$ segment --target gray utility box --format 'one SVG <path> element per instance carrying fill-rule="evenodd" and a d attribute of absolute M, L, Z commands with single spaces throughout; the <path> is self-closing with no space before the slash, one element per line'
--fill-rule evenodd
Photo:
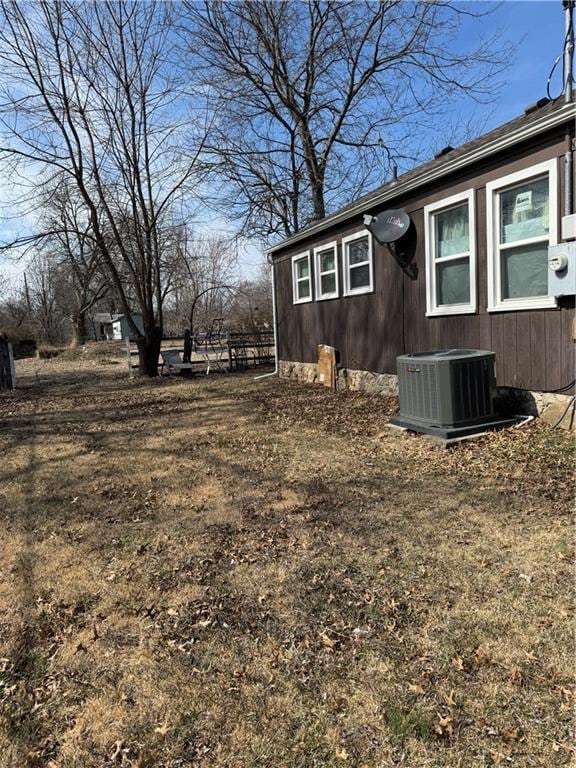
<path fill-rule="evenodd" d="M 576 291 L 576 243 L 571 242 L 548 247 L 548 295 L 558 297 L 575 295 Z"/>
<path fill-rule="evenodd" d="M 515 423 L 515 419 L 502 419 L 494 414 L 493 401 L 495 390 L 495 354 L 489 351 L 460 349 L 452 349 L 402 355 L 397 358 L 397 367 L 400 402 L 400 414 L 392 418 L 390 424 L 419 432 L 424 432 L 446 440 L 479 432 L 489 428 Z"/>

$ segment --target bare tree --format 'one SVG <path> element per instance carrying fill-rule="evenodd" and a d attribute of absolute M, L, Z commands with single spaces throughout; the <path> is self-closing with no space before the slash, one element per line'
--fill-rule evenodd
<path fill-rule="evenodd" d="M 189 21 L 182 32 L 189 45 L 194 70 L 203 69 L 205 80 L 215 98 L 217 116 L 208 147 L 215 170 L 231 184 L 234 194 L 225 189 L 227 210 L 242 220 L 246 234 L 268 235 L 277 231 L 287 236 L 384 179 L 396 162 L 413 158 L 415 140 L 431 127 L 435 116 L 446 111 L 451 98 L 465 93 L 479 99 L 493 93 L 497 73 L 502 69 L 503 56 L 494 43 L 481 42 L 467 50 L 452 43 L 461 19 L 486 15 L 465 4 L 401 0 L 324 2 L 320 0 L 271 2 L 188 0 L 185 4 Z"/>
<path fill-rule="evenodd" d="M 40 251 L 34 256 L 27 269 L 26 301 L 30 303 L 30 315 L 36 341 L 51 344 L 60 344 L 65 342 L 67 334 L 67 314 L 65 309 L 68 293 L 64 274 L 60 267 L 50 255 Z"/>
<path fill-rule="evenodd" d="M 170 302 L 173 313 L 181 327 L 188 327 L 193 337 L 202 327 L 206 330 L 210 327 L 212 320 L 223 315 L 227 294 L 234 288 L 237 257 L 234 239 L 223 235 L 202 235 L 187 231 L 185 226 L 177 228 L 174 234 L 174 246 L 171 270 L 171 289 Z"/>
<path fill-rule="evenodd" d="M 32 317 L 30 301 L 26 297 L 23 285 L 16 285 L 14 279 L 5 274 L 0 274 L 0 332 L 6 333 L 10 338 L 29 338 L 33 336 Z"/>
<path fill-rule="evenodd" d="M 88 211 L 91 232 L 126 315 L 131 309 L 125 283 L 127 275 L 143 317 L 144 335 L 129 317 L 138 344 L 141 372 L 156 376 L 163 324 L 163 288 L 161 238 L 162 225 L 174 203 L 198 175 L 198 158 L 206 128 L 205 117 L 192 115 L 179 74 L 173 27 L 173 7 L 167 3 L 131 3 L 111 0 L 78 3 L 70 1 L 28 3 L 3 0 L 0 4 L 0 63 L 1 73 L 0 128 L 0 160 L 6 170 L 21 174 L 26 166 L 37 177 L 67 176 Z M 197 131 L 199 138 L 192 152 L 185 152 L 181 141 L 184 124 L 188 133 Z M 130 221 L 130 239 L 125 238 L 125 221 Z"/>
<path fill-rule="evenodd" d="M 228 325 L 238 330 L 253 332 L 265 330 L 272 330 L 273 318 L 271 280 L 270 267 L 264 263 L 254 278 L 242 280 L 231 295 L 229 304 L 226 309 L 226 316 Z"/>
<path fill-rule="evenodd" d="M 46 256 L 58 266 L 64 288 L 60 297 L 62 308 L 69 317 L 71 325 L 71 345 L 76 346 L 83 342 L 87 337 L 86 322 L 87 314 L 109 291 L 109 278 L 104 268 L 102 255 L 93 233 L 90 215 L 82 199 L 68 181 L 58 179 L 44 200 L 42 220 L 43 230 L 47 233 L 42 242 L 42 249 Z"/>

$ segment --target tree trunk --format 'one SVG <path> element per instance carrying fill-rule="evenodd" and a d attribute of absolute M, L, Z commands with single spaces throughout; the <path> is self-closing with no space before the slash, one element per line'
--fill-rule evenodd
<path fill-rule="evenodd" d="M 138 348 L 139 362 L 139 374 L 154 377 L 158 376 L 158 360 L 161 346 L 162 336 L 162 328 L 158 326 L 154 326 L 150 329 L 145 329 L 145 335 L 137 338 L 136 343 Z"/>
<path fill-rule="evenodd" d="M 72 327 L 72 336 L 70 346 L 75 348 L 81 345 L 85 342 L 87 336 L 86 329 L 86 313 L 81 311 L 71 317 Z"/>
<path fill-rule="evenodd" d="M 184 333 L 184 341 L 183 358 L 183 362 L 190 362 L 191 358 L 192 350 L 192 337 L 190 329 L 186 329 Z"/>
<path fill-rule="evenodd" d="M 189 325 L 190 333 L 193 339 L 195 336 L 195 328 L 194 326 L 196 305 L 198 301 L 199 296 L 196 296 L 191 304 L 189 315 Z"/>
<path fill-rule="evenodd" d="M 314 220 L 321 220 L 326 216 L 326 212 L 324 198 L 323 180 L 321 181 L 316 181 L 312 180 L 312 198 L 314 213 Z"/>

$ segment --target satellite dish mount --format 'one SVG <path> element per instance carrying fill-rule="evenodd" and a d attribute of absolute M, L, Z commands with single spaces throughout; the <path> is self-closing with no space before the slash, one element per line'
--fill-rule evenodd
<path fill-rule="evenodd" d="M 418 269 L 414 261 L 416 242 L 416 233 L 415 228 L 408 214 L 403 209 L 390 209 L 375 216 L 370 214 L 364 214 L 364 224 L 380 245 L 386 246 L 404 272 L 413 280 L 417 279 Z"/>

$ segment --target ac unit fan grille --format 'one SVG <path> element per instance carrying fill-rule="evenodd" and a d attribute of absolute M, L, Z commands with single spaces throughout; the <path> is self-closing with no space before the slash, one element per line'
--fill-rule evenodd
<path fill-rule="evenodd" d="M 491 391 L 490 372 L 485 359 L 474 359 L 469 361 L 463 361 L 458 365 L 452 367 L 452 382 L 454 421 L 460 421 L 482 418 L 491 411 L 490 395 Z"/>

